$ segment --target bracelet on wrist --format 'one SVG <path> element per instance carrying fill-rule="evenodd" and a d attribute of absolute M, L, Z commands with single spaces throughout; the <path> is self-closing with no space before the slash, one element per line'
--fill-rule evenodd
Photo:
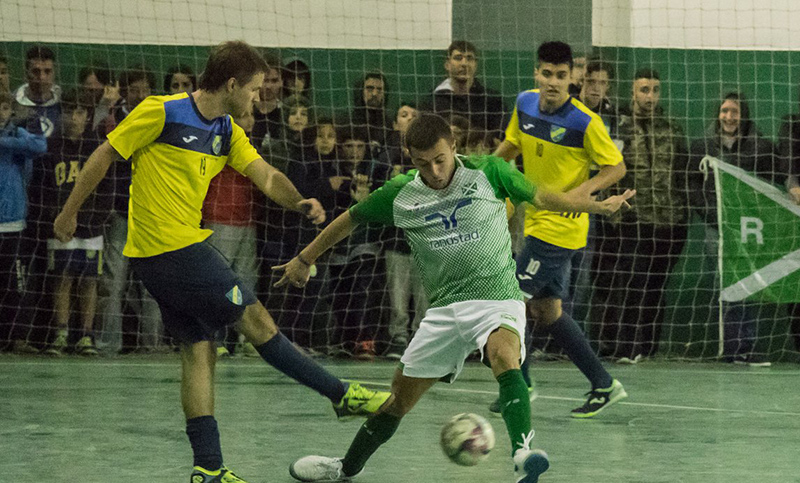
<path fill-rule="evenodd" d="M 310 263 L 303 259 L 299 253 L 296 257 L 301 263 L 308 267 L 312 267 L 312 263 Z"/>

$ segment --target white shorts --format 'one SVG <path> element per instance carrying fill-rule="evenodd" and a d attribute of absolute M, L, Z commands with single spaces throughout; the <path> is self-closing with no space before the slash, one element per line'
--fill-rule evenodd
<path fill-rule="evenodd" d="M 474 300 L 454 303 L 448 306 L 429 309 L 401 359 L 402 369 L 405 376 L 416 378 L 440 378 L 446 382 L 453 382 L 462 370 L 466 358 L 475 350 L 480 350 L 482 359 L 485 346 L 491 333 L 501 327 L 513 330 L 520 337 L 520 361 L 525 359 L 525 348 L 524 339 L 526 320 L 524 302 L 517 300 Z"/>

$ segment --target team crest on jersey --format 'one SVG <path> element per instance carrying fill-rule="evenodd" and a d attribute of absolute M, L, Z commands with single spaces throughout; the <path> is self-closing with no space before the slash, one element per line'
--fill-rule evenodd
<path fill-rule="evenodd" d="M 216 135 L 213 140 L 212 143 L 212 150 L 213 154 L 218 156 L 220 154 L 222 145 L 222 140 L 220 135 Z"/>
<path fill-rule="evenodd" d="M 229 300 L 236 305 L 242 305 L 243 301 L 242 293 L 237 284 L 225 295 Z"/>
<path fill-rule="evenodd" d="M 564 127 L 553 125 L 550 130 L 550 136 L 552 141 L 557 143 L 561 141 L 564 137 L 567 131 Z"/>
<path fill-rule="evenodd" d="M 476 194 L 477 192 L 477 182 L 470 183 L 472 184 L 462 186 L 462 194 L 465 196 L 471 196 Z"/>

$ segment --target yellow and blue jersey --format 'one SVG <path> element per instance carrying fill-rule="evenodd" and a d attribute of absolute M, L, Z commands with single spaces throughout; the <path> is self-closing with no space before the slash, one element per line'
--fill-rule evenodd
<path fill-rule="evenodd" d="M 506 131 L 506 139 L 522 152 L 525 177 L 537 187 L 554 192 L 565 192 L 577 187 L 588 179 L 591 166 L 616 165 L 622 161 L 622 155 L 612 141 L 601 118 L 578 100 L 571 98 L 561 107 L 552 113 L 541 112 L 539 108 L 540 95 L 538 89 L 523 92 L 518 95 L 512 117 Z M 586 245 L 589 221 L 587 213 L 559 213 L 541 210 L 531 205 L 526 210 L 525 234 L 563 248 L 578 249 Z"/>
<path fill-rule="evenodd" d="M 183 93 L 169 96 L 151 96 L 140 103 L 108 136 L 109 143 L 125 159 L 132 163 L 127 242 L 123 252 L 125 256 L 137 258 L 153 256 L 183 248 L 206 239 L 213 232 L 200 228 L 203 202 L 211 180 L 228 164 L 241 173 L 252 162 L 261 157 L 248 140 L 243 130 L 227 115 L 208 120 L 201 115 L 191 95 Z"/>

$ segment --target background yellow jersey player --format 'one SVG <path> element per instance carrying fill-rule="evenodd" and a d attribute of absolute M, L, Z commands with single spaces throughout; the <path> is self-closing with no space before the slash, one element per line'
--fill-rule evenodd
<path fill-rule="evenodd" d="M 132 163 L 127 242 L 124 251 L 137 275 L 159 305 L 166 330 L 181 343 L 182 367 L 181 399 L 186 420 L 186 429 L 194 454 L 194 468 L 190 478 L 191 483 L 228 483 L 245 482 L 223 466 L 219 434 L 214 414 L 215 332 L 235 323 L 238 331 L 250 341 L 265 361 L 331 400 L 338 416 L 374 414 L 389 398 L 389 393 L 369 391 L 354 383 L 345 383 L 302 354 L 279 331 L 269 313 L 216 249 L 205 240 L 213 232 L 200 228 L 202 206 L 211 180 L 227 164 L 246 176 L 270 198 L 287 209 L 305 212 L 311 221 L 318 224 L 325 220 L 324 210 L 316 199 L 304 199 L 288 179 L 262 159 L 230 116 L 250 112 L 269 68 L 255 49 L 243 42 L 226 42 L 212 49 L 196 92 L 149 98 L 140 103 L 108 136 L 107 140 L 90 156 L 54 225 L 55 236 L 66 243 L 74 235 L 78 210 L 86 199 L 96 188 L 114 161 Z"/>
<path fill-rule="evenodd" d="M 519 94 L 504 140 L 494 153 L 508 160 L 522 154 L 525 176 L 535 185 L 550 191 L 588 195 L 613 185 L 626 174 L 621 154 L 612 142 L 600 117 L 568 94 L 573 60 L 570 46 L 562 42 L 545 42 L 538 48 L 538 63 L 535 75 L 539 88 Z M 516 275 L 522 291 L 530 300 L 531 315 L 540 327 L 545 327 L 591 383 L 592 388 L 584 405 L 571 411 L 573 417 L 590 418 L 605 408 L 627 396 L 623 386 L 605 370 L 580 329 L 571 316 L 562 311 L 562 300 L 567 294 L 572 256 L 576 250 L 585 247 L 588 229 L 587 213 L 554 212 L 530 206 L 526 211 L 524 247 L 517 257 Z M 590 179 L 589 172 L 592 163 L 600 167 L 598 173 Z M 527 373 L 527 359 L 522 370 Z"/>

